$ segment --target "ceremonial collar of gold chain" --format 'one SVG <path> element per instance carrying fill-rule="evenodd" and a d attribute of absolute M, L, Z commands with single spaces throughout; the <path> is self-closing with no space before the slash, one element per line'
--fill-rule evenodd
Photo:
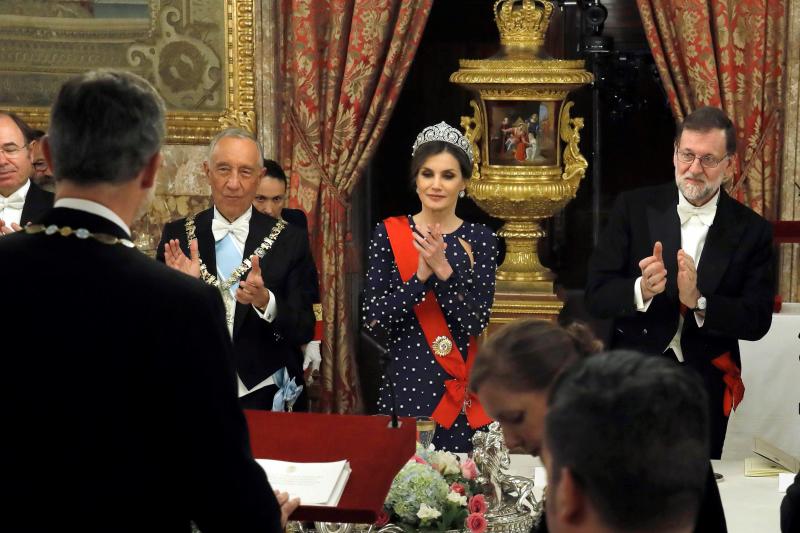
<path fill-rule="evenodd" d="M 123 238 L 122 239 L 109 234 L 101 233 L 93 233 L 84 228 L 73 229 L 68 226 L 60 227 L 56 225 L 30 224 L 24 228 L 25 233 L 30 234 L 36 234 L 43 233 L 48 236 L 55 235 L 59 235 L 64 237 L 73 236 L 81 240 L 92 239 L 104 244 L 111 245 L 120 244 L 128 248 L 137 248 L 131 240 Z"/>
<path fill-rule="evenodd" d="M 228 291 L 233 284 L 238 282 L 243 274 L 253 266 L 249 255 L 231 274 L 227 280 L 220 282 L 216 276 L 208 271 L 207 267 L 200 257 L 200 267 L 201 279 L 208 284 L 218 288 L 222 291 Z M 271 248 L 286 225 L 284 221 L 278 220 L 275 225 L 256 250 L 252 253 L 262 259 L 266 252 Z M 196 239 L 196 230 L 194 216 L 192 215 L 186 218 L 185 225 L 186 234 L 189 242 Z"/>

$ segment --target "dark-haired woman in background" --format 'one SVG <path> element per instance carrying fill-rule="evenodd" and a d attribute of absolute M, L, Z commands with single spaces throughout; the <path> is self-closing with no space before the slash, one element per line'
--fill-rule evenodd
<path fill-rule="evenodd" d="M 477 338 L 487 325 L 494 293 L 497 250 L 496 238 L 491 230 L 482 225 L 461 220 L 455 214 L 457 200 L 464 197 L 473 162 L 471 144 L 458 130 L 443 122 L 424 129 L 418 136 L 412 150 L 411 177 L 422 208 L 414 215 L 388 218 L 376 227 L 370 245 L 363 314 L 367 329 L 381 328 L 386 332 L 392 360 L 387 371 L 396 388 L 398 413 L 402 416 L 432 416 L 437 423 L 434 445 L 452 451 L 469 451 L 474 430 L 490 422 L 477 400 L 467 389 L 469 371 L 477 350 Z M 383 378 L 378 405 L 380 413 L 390 413 L 391 401 Z"/>
<path fill-rule="evenodd" d="M 578 324 L 562 327 L 552 322 L 534 319 L 524 319 L 513 322 L 494 334 L 481 346 L 472 369 L 470 388 L 480 399 L 488 414 L 500 423 L 508 449 L 521 448 L 533 456 L 540 456 L 549 394 L 552 385 L 560 373 L 577 361 L 601 350 L 602 345 L 585 326 Z M 695 531 L 706 533 L 727 532 L 725 517 L 713 472 L 709 466 L 708 480 Z M 547 531 L 545 520 L 540 520 L 537 532 Z"/>

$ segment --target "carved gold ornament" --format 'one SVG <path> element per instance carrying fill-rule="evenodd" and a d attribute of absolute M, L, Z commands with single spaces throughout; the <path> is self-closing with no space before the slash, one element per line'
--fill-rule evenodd
<path fill-rule="evenodd" d="M 506 240 L 506 257 L 497 272 L 497 290 L 490 323 L 502 323 L 521 316 L 556 315 L 562 306 L 553 293 L 554 274 L 538 261 L 538 242 L 547 235 L 539 223 L 560 210 L 574 197 L 588 165 L 579 147 L 583 118 L 569 116 L 573 103 L 566 100 L 570 92 L 592 81 L 592 75 L 584 69 L 584 61 L 555 59 L 547 55 L 543 48 L 545 34 L 554 9 L 554 2 L 542 0 L 497 0 L 494 4 L 494 15 L 500 34 L 501 50 L 497 55 L 486 59 L 460 59 L 458 69 L 449 80 L 470 90 L 476 98 L 470 102 L 472 116 L 462 117 L 461 124 L 475 154 L 473 176 L 468 185 L 470 195 L 476 203 L 491 215 L 506 221 L 498 235 Z"/>
<path fill-rule="evenodd" d="M 46 129 L 49 122 L 49 108 L 61 84 L 71 77 L 84 71 L 103 68 L 128 70 L 148 79 L 162 96 L 167 106 L 167 143 L 204 144 L 220 130 L 232 126 L 256 132 L 254 57 L 254 0 L 228 0 L 204 3 L 181 0 L 149 0 L 138 7 L 142 13 L 122 14 L 115 17 L 99 18 L 92 12 L 69 14 L 52 11 L 14 11 L 12 6 L 0 6 L 0 69 L 9 73 L 0 83 L 0 108 L 15 112 L 35 128 Z M 66 9 L 81 10 L 78 3 L 51 2 Z"/>

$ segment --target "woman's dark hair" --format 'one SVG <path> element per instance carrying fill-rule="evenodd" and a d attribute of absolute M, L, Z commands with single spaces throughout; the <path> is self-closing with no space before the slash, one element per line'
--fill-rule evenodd
<path fill-rule="evenodd" d="M 411 183 L 413 188 L 417 175 L 425 162 L 431 156 L 446 152 L 454 157 L 458 162 L 462 175 L 465 180 L 471 178 L 472 166 L 466 153 L 460 148 L 450 143 L 443 141 L 430 141 L 419 146 L 412 157 L 411 164 Z"/>
<path fill-rule="evenodd" d="M 514 391 L 545 391 L 554 383 L 557 376 L 567 367 L 578 360 L 602 350 L 602 343 L 596 339 L 588 327 L 579 323 L 574 323 L 564 327 L 550 321 L 538 319 L 521 319 L 508 324 L 488 338 L 480 347 L 471 371 L 470 387 L 475 393 L 484 382 L 496 381 Z"/>
<path fill-rule="evenodd" d="M 279 180 L 283 182 L 285 186 L 288 186 L 288 180 L 286 175 L 283 169 L 276 161 L 269 159 L 263 159 L 263 165 L 266 171 L 265 177 L 269 177 L 273 179 Z"/>

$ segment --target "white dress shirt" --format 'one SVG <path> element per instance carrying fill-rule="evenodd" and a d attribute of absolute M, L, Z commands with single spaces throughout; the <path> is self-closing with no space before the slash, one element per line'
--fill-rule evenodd
<path fill-rule="evenodd" d="M 710 225 L 706 225 L 699 217 L 693 216 L 681 224 L 681 248 L 694 260 L 695 268 L 699 268 L 699 263 Z M 680 362 L 684 361 L 681 345 L 681 333 L 684 322 L 684 317 L 680 315 L 677 330 L 664 352 L 671 348 Z M 641 290 L 641 276 L 636 279 L 634 286 L 634 301 L 639 312 L 646 312 L 652 302 L 652 298 L 644 302 Z M 695 312 L 693 314 L 698 327 L 702 327 L 704 323 L 704 317 Z M 682 194 L 679 194 L 679 206 L 691 206 Z M 716 206 L 719 202 L 719 190 L 709 203 Z"/>
<path fill-rule="evenodd" d="M 16 224 L 20 225 L 22 211 L 22 207 L 18 208 L 6 207 L 0 205 L 0 217 L 5 223 L 5 225 L 10 227 L 12 224 Z M 30 180 L 26 180 L 25 184 L 7 198 L 21 198 L 23 205 L 27 195 L 30 188 Z"/>
<path fill-rule="evenodd" d="M 277 307 L 274 295 L 268 288 L 269 300 L 266 308 L 263 313 L 253 305 L 253 308 L 259 317 L 270 323 L 274 320 L 277 314 Z M 261 382 L 250 389 L 247 388 L 237 374 L 238 394 L 241 397 L 274 383 L 272 376 Z M 239 239 L 235 233 L 230 233 L 233 242 L 243 261 L 243 256 L 246 239 Z M 248 209 L 247 211 L 231 223 L 242 222 L 247 222 L 248 226 L 252 213 L 252 209 Z M 227 220 L 214 206 L 214 219 Z M 223 274 L 218 271 L 216 276 L 221 280 L 225 279 Z M 233 333 L 232 329 L 233 325 L 229 323 L 229 333 L 232 337 Z"/>
<path fill-rule="evenodd" d="M 54 208 L 67 208 L 81 211 L 96 215 L 112 222 L 118 226 L 130 237 L 131 231 L 127 224 L 113 211 L 106 206 L 90 200 L 78 198 L 60 198 L 54 203 Z"/>

